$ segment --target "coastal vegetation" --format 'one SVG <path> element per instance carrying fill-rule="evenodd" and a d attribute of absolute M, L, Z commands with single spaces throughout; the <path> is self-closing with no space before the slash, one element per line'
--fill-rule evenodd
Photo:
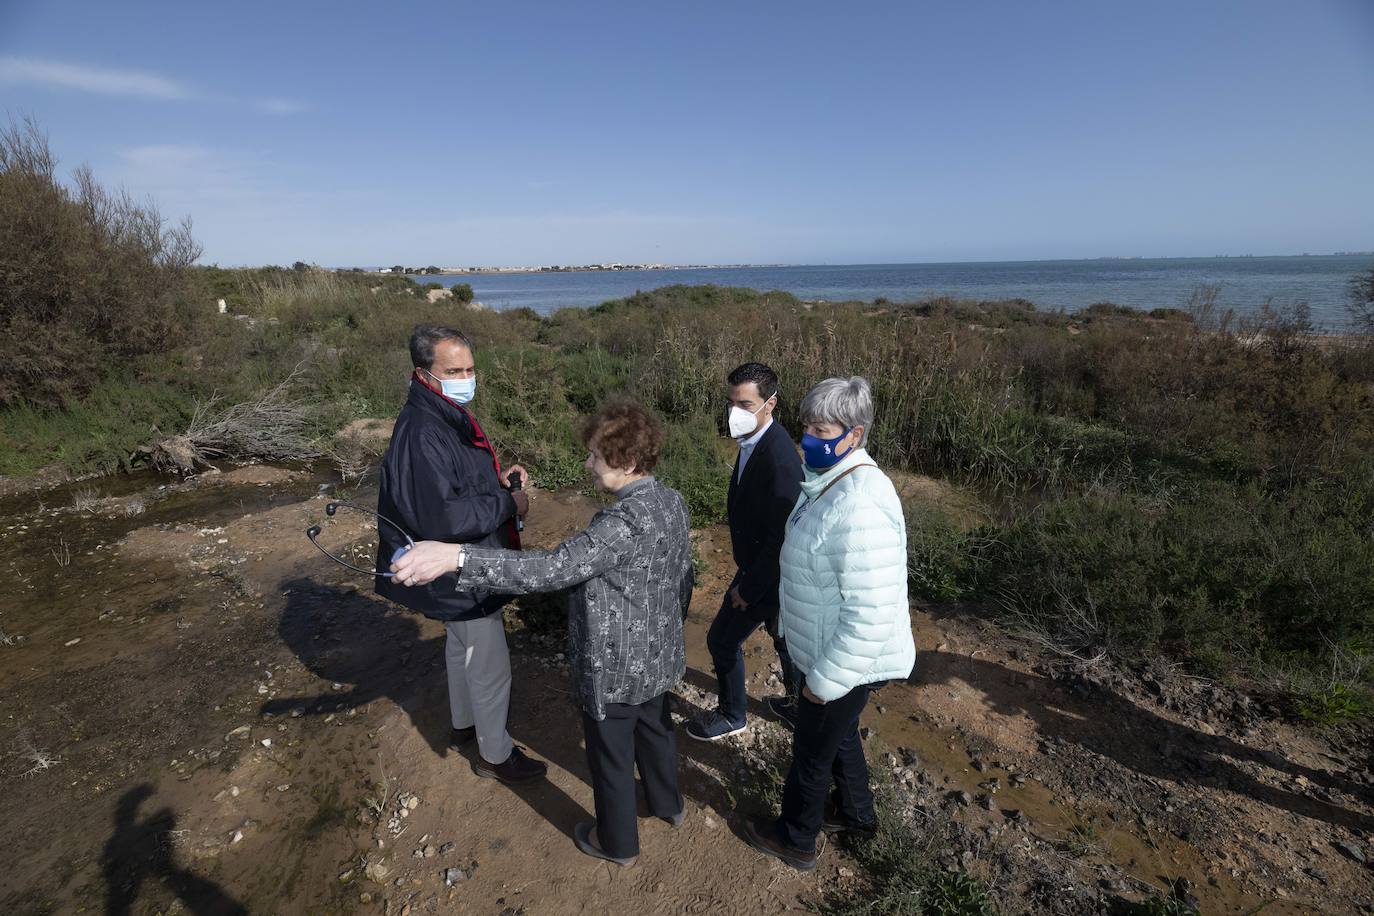
<path fill-rule="evenodd" d="M 1214 312 L 1214 293 L 1202 289 L 1190 309 L 1143 313 L 1103 303 L 1076 314 L 1048 313 L 1025 301 L 807 304 L 786 293 L 714 287 L 670 287 L 552 316 L 470 309 L 461 296 L 432 303 L 409 277 L 273 267 L 243 270 L 191 266 L 199 252 L 186 222 L 169 229 L 154 207 L 104 190 L 82 169 L 71 189 L 55 180 L 55 161 L 35 127 L 11 127 L 0 139 L 0 249 L 8 253 L 0 287 L 0 475 L 22 475 L 56 464 L 71 472 L 116 471 L 159 459 L 158 443 L 201 434 L 210 445 L 196 457 L 283 459 L 341 452 L 335 433 L 357 418 L 394 416 L 410 371 L 404 343 L 416 323 L 458 324 L 476 342 L 481 381 L 477 406 L 497 444 L 547 488 L 583 485 L 575 421 L 609 394 L 629 390 L 664 415 L 669 435 L 661 474 L 684 494 L 698 526 L 721 520 L 732 449 L 723 435 L 722 379 L 745 358 L 767 361 L 785 381 L 778 416 L 795 433 L 799 395 L 820 377 L 861 373 L 873 382 L 878 412 L 870 450 L 885 467 L 948 479 L 978 494 L 988 507 L 977 525 L 925 503 L 910 506 L 911 586 L 922 598 L 991 615 L 1078 659 L 1166 660 L 1200 676 L 1253 678 L 1274 689 L 1293 715 L 1330 723 L 1368 713 L 1374 642 L 1374 346 L 1369 320 L 1374 274 L 1351 281 L 1356 333 L 1338 338 L 1313 335 L 1301 309 L 1266 313 L 1246 323 Z M 270 419 L 274 435 L 251 428 Z"/>

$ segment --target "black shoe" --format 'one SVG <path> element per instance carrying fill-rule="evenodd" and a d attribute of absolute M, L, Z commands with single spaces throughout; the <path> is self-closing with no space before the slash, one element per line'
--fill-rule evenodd
<path fill-rule="evenodd" d="M 768 707 L 789 730 L 795 731 L 798 718 L 798 707 L 795 699 L 789 696 L 768 697 L 766 701 Z"/>
<path fill-rule="evenodd" d="M 864 841 L 872 838 L 876 833 L 876 824 L 854 824 L 841 814 L 833 802 L 827 800 L 823 816 L 822 830 L 827 833 L 842 833 L 848 841 Z"/>
<path fill-rule="evenodd" d="M 746 840 L 755 849 L 765 854 L 776 858 L 793 868 L 803 871 L 810 871 L 816 869 L 817 859 L 815 852 L 798 849 L 788 846 L 778 837 L 771 821 L 766 820 L 746 821 L 745 828 Z"/>
<path fill-rule="evenodd" d="M 492 764 L 479 757 L 474 770 L 481 777 L 497 779 L 504 783 L 520 783 L 543 777 L 547 774 L 547 763 L 529 758 L 518 746 L 513 748 L 507 760 L 499 764 Z"/>
<path fill-rule="evenodd" d="M 591 836 L 595 828 L 595 822 L 585 821 L 574 825 L 574 841 L 579 850 L 590 856 L 612 862 L 623 867 L 633 866 L 639 856 L 621 857 L 610 856 Z"/>
<path fill-rule="evenodd" d="M 449 746 L 456 749 L 465 746 L 476 738 L 476 731 L 475 726 L 470 726 L 465 728 L 453 728 L 451 731 Z"/>

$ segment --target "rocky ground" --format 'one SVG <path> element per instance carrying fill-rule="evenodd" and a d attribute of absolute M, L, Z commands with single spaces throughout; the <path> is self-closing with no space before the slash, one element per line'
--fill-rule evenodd
<path fill-rule="evenodd" d="M 741 737 L 710 745 L 681 740 L 688 819 L 681 829 L 644 818 L 640 863 L 624 870 L 586 858 L 571 845 L 572 824 L 591 817 L 591 795 L 565 665 L 548 610 L 531 603 L 511 618 L 514 738 L 550 765 L 549 781 L 515 790 L 475 776 L 470 755 L 448 749 L 441 627 L 374 598 L 369 583 L 322 558 L 302 533 L 324 517 L 323 475 L 250 466 L 177 484 L 145 478 L 90 481 L 0 498 L 0 783 L 7 863 L 0 876 L 4 912 L 259 913 L 769 913 L 801 910 L 827 895 L 865 892 L 865 875 L 838 847 L 826 847 L 817 873 L 803 876 L 752 852 L 741 840 L 737 803 L 786 739 L 760 700 L 777 689 L 770 645 L 757 635 L 748 646 L 756 726 Z M 913 607 L 919 657 L 913 678 L 880 691 L 864 716 L 872 757 L 899 786 L 899 804 L 914 830 L 939 831 L 941 857 L 984 878 L 1005 912 L 1093 913 L 1174 888 L 1209 913 L 1349 913 L 1374 911 L 1374 790 L 1367 742 L 1286 725 L 1264 701 L 1160 667 L 1135 673 L 1065 660 L 958 609 Z M 714 702 L 704 635 L 730 573 L 727 533 L 717 528 L 696 533 L 703 571 L 688 623 L 689 669 L 676 710 L 686 717 Z M 596 507 L 587 497 L 534 490 L 528 540 L 550 546 L 582 525 Z M 371 561 L 367 519 L 339 513 L 325 537 Z M 937 498 L 939 486 L 929 481 L 912 498 Z"/>

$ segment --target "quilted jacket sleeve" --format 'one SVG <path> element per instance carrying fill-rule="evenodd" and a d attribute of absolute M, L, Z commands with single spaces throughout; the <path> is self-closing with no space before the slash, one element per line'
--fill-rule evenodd
<path fill-rule="evenodd" d="M 477 547 L 465 548 L 465 562 L 458 579 L 462 587 L 481 587 L 505 594 L 524 594 L 562 590 L 594 578 L 619 565 L 633 552 L 635 535 L 626 520 L 611 512 L 603 511 L 596 516 L 585 530 L 571 537 L 556 548 L 542 551 L 517 551 Z"/>
<path fill-rule="evenodd" d="M 867 679 L 898 627 L 904 624 L 896 609 L 904 607 L 906 590 L 906 561 L 903 529 L 876 501 L 864 494 L 854 494 L 834 528 L 830 529 L 821 547 L 834 571 L 839 593 L 836 626 L 825 643 L 817 647 L 816 662 L 807 677 L 807 686 L 819 698 L 826 701 L 838 699 Z"/>

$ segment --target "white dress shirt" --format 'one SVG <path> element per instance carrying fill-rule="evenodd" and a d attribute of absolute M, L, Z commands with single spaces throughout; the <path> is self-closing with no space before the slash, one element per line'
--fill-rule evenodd
<path fill-rule="evenodd" d="M 761 428 L 746 439 L 738 440 L 740 448 L 738 473 L 736 483 L 740 480 L 753 449 L 772 424 L 771 415 Z"/>

